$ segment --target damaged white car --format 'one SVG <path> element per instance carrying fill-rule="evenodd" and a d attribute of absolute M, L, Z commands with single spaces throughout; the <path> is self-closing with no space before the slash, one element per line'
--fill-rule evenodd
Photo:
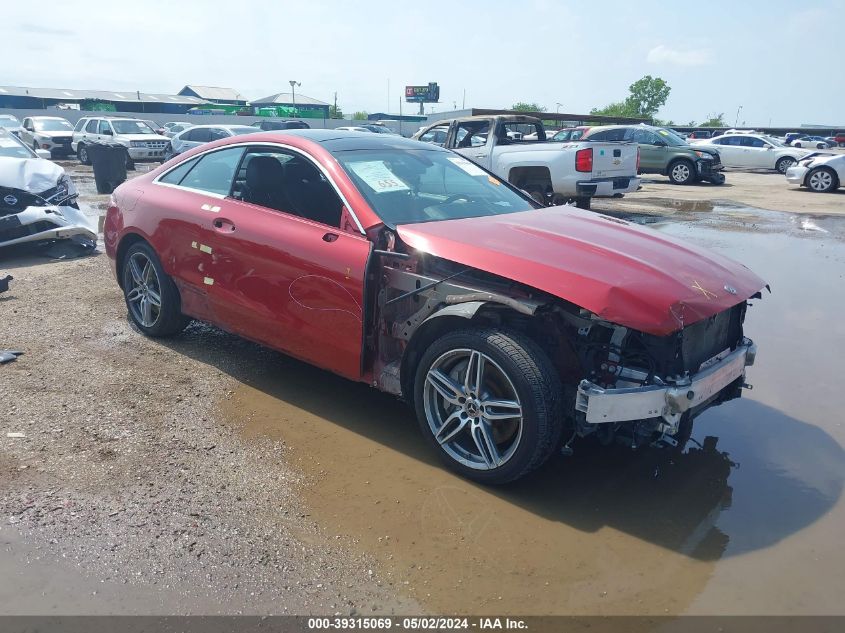
<path fill-rule="evenodd" d="M 70 239 L 82 246 L 92 249 L 96 246 L 97 232 L 96 219 L 85 215 L 77 204 L 78 192 L 62 167 L 40 156 L 44 150 L 35 152 L 5 130 L 0 130 L 0 248 L 18 244 Z"/>

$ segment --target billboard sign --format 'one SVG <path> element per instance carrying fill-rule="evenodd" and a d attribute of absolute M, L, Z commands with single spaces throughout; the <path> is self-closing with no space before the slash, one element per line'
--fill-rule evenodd
<path fill-rule="evenodd" d="M 439 101 L 440 92 L 439 85 L 435 82 L 431 82 L 427 85 L 423 86 L 405 86 L 405 97 L 407 102 L 422 103 L 434 103 Z"/>

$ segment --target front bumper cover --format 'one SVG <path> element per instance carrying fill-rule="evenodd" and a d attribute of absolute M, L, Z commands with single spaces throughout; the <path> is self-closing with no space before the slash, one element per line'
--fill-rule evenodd
<path fill-rule="evenodd" d="M 78 235 L 97 241 L 97 225 L 96 218 L 85 215 L 80 209 L 70 206 L 53 206 L 30 206 L 19 212 L 0 216 L 0 248 L 22 243 L 68 238 Z"/>
<path fill-rule="evenodd" d="M 653 385 L 638 387 L 605 389 L 587 380 L 582 380 L 578 388 L 575 409 L 585 413 L 587 423 L 595 424 L 633 421 L 661 417 L 671 426 L 675 426 L 685 412 L 714 400 L 718 393 L 745 375 L 745 367 L 753 364 L 756 354 L 756 347 L 750 339 L 743 339 L 742 343 L 733 351 L 688 379 L 687 384 Z"/>
<path fill-rule="evenodd" d="M 809 171 L 809 168 L 799 163 L 788 168 L 785 174 L 787 182 L 794 185 L 802 186 L 804 185 L 806 176 Z"/>

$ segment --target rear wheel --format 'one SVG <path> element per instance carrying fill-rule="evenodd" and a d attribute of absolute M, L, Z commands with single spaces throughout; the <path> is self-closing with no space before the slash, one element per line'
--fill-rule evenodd
<path fill-rule="evenodd" d="M 788 169 L 796 162 L 792 157 L 784 157 L 779 159 L 776 163 L 775 167 L 778 172 L 784 175 Z"/>
<path fill-rule="evenodd" d="M 154 337 L 168 336 L 179 332 L 187 325 L 190 319 L 181 314 L 181 303 L 179 293 L 172 279 L 165 273 L 155 252 L 147 242 L 137 242 L 128 249 L 123 261 L 122 276 L 124 295 L 130 319 L 144 334 Z"/>
<path fill-rule="evenodd" d="M 548 358 L 532 339 L 501 329 L 479 329 L 457 330 L 442 336 L 429 347 L 418 365 L 415 378 L 414 401 L 419 424 L 423 433 L 449 467 L 464 476 L 482 483 L 501 484 L 521 478 L 545 462 L 559 442 L 562 430 L 561 387 L 558 375 Z"/>
<path fill-rule="evenodd" d="M 831 169 L 827 167 L 820 167 L 810 171 L 806 178 L 806 186 L 812 191 L 822 193 L 828 193 L 836 190 L 839 185 L 836 173 Z"/>
<path fill-rule="evenodd" d="M 77 148 L 77 156 L 80 162 L 85 165 L 89 165 L 90 163 L 88 151 L 84 144 L 80 143 Z"/>
<path fill-rule="evenodd" d="M 692 184 L 696 180 L 695 167 L 690 161 L 684 160 L 678 160 L 671 164 L 668 171 L 669 179 L 673 184 L 682 185 Z"/>

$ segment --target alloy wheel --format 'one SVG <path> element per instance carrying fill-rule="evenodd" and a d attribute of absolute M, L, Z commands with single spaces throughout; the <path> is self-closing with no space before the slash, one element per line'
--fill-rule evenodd
<path fill-rule="evenodd" d="M 423 393 L 425 414 L 429 429 L 440 446 L 454 461 L 476 470 L 492 470 L 500 467 L 512 457 L 519 446 L 523 430 L 523 408 L 513 382 L 498 363 L 481 351 L 470 349 L 453 349 L 443 354 L 433 362 L 427 373 Z"/>
<path fill-rule="evenodd" d="M 684 163 L 678 163 L 673 167 L 672 172 L 673 179 L 677 182 L 686 182 L 690 177 L 691 173 L 689 167 Z"/>
<path fill-rule="evenodd" d="M 154 265 L 144 253 L 137 252 L 132 254 L 127 263 L 130 274 L 127 281 L 130 286 L 126 292 L 127 301 L 134 319 L 143 326 L 149 328 L 155 324 L 161 313 L 161 285 Z"/>

